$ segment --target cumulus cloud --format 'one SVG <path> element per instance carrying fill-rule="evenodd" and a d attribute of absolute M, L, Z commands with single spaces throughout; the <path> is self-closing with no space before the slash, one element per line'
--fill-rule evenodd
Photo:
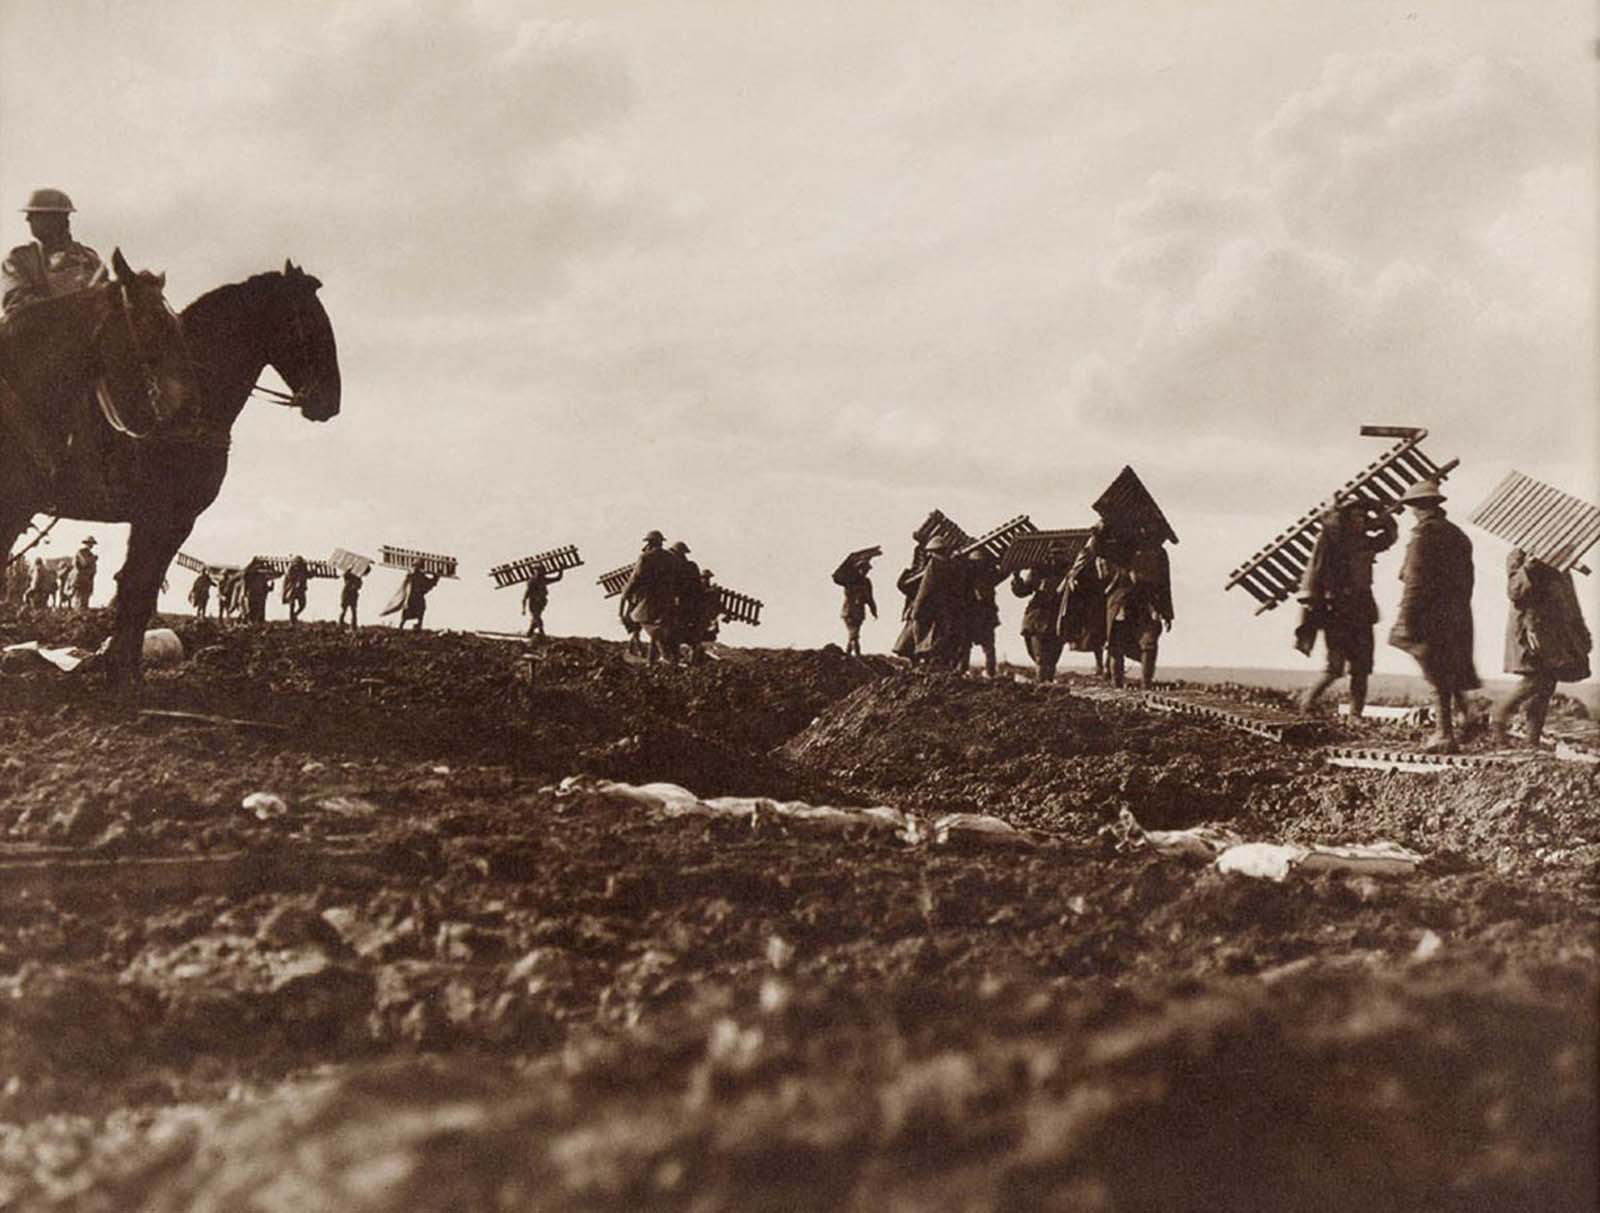
<path fill-rule="evenodd" d="M 1315 86 L 1290 98 L 1256 135 L 1255 148 L 1277 212 L 1294 235 L 1379 261 L 1399 253 L 1460 255 L 1483 225 L 1498 216 L 1518 195 L 1521 175 L 1573 150 L 1573 132 L 1565 114 L 1534 74 L 1507 60 L 1413 55 L 1332 56 Z"/>
<path fill-rule="evenodd" d="M 1330 60 L 1316 85 L 1286 101 L 1256 135 L 1249 175 L 1219 189 L 1160 173 L 1119 213 L 1118 243 L 1105 260 L 1105 280 L 1141 301 L 1142 326 L 1123 354 L 1081 357 L 1066 390 L 1074 413 L 1099 428 L 1127 425 L 1130 418 L 1258 434 L 1262 453 L 1348 433 L 1357 421 L 1389 420 L 1452 427 L 1528 450 L 1561 442 L 1588 387 L 1587 306 L 1574 306 L 1571 265 L 1585 247 L 1568 195 L 1577 152 L 1562 114 L 1535 79 L 1514 66 L 1475 58 L 1386 57 Z M 1530 270 L 1548 277 L 1551 295 L 1530 286 Z"/>

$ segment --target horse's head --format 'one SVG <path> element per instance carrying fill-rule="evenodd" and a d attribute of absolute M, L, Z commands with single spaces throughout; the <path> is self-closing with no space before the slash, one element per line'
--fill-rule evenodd
<path fill-rule="evenodd" d="M 151 420 L 172 416 L 183 408 L 192 394 L 191 369 L 180 320 L 164 299 L 165 275 L 132 270 L 118 248 L 112 255 L 112 279 L 99 288 L 103 293 L 102 313 L 95 330 L 94 345 L 102 373 L 101 382 L 123 416 Z"/>
<path fill-rule="evenodd" d="M 341 381 L 336 344 L 330 319 L 316 294 L 322 283 L 287 259 L 280 280 L 278 311 L 274 317 L 272 347 L 268 360 L 289 387 L 305 418 L 324 422 L 340 413 Z"/>

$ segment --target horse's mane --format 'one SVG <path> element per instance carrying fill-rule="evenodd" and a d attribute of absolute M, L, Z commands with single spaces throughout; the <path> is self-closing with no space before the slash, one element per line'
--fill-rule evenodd
<path fill-rule="evenodd" d="M 195 317 L 205 320 L 213 318 L 225 309 L 236 307 L 262 293 L 280 287 L 284 280 L 284 274 L 280 271 L 270 271 L 253 275 L 241 282 L 225 284 L 203 294 L 188 304 L 182 311 L 181 315 L 185 322 Z"/>

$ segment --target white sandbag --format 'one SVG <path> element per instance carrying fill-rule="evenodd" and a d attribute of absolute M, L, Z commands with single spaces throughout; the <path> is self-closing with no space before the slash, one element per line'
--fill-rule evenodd
<path fill-rule="evenodd" d="M 1117 829 L 1125 842 L 1137 843 L 1141 842 L 1164 854 L 1175 855 L 1191 855 L 1206 859 L 1212 859 L 1230 847 L 1243 843 L 1243 837 L 1234 832 L 1220 826 L 1202 825 L 1181 830 L 1146 830 L 1126 807 L 1120 811 Z"/>
<path fill-rule="evenodd" d="M 1346 846 L 1312 846 L 1296 865 L 1307 872 L 1336 871 L 1374 875 L 1410 875 L 1426 857 L 1387 841 L 1373 844 Z"/>
<path fill-rule="evenodd" d="M 587 793 L 629 801 L 649 809 L 673 815 L 703 811 L 701 803 L 692 793 L 678 785 L 663 782 L 640 785 L 583 776 L 568 776 L 557 788 L 557 795 Z"/>
<path fill-rule="evenodd" d="M 1030 847 L 1034 845 L 1033 840 L 999 818 L 982 814 L 956 813 L 938 817 L 933 824 L 933 840 L 936 845 L 968 845 L 1014 847 Z"/>
<path fill-rule="evenodd" d="M 815 806 L 800 802 L 763 801 L 753 824 L 757 826 L 775 824 L 787 827 L 796 827 L 821 832 L 842 832 L 862 827 L 862 823 L 850 812 L 830 806 Z"/>
<path fill-rule="evenodd" d="M 1282 882 L 1293 867 L 1306 852 L 1299 847 L 1267 843 L 1246 843 L 1229 848 L 1217 857 L 1215 865 L 1219 871 Z"/>
<path fill-rule="evenodd" d="M 891 806 L 874 806 L 869 808 L 854 811 L 878 826 L 904 832 L 913 819 L 907 814 Z"/>
<path fill-rule="evenodd" d="M 719 797 L 706 800 L 700 802 L 704 815 L 725 817 L 736 820 L 752 819 L 764 802 L 760 798 L 744 797 Z"/>
<path fill-rule="evenodd" d="M 862 831 L 895 833 L 909 843 L 923 842 L 923 835 L 910 816 L 888 805 L 865 808 L 813 805 L 800 801 L 781 801 L 760 797 L 719 797 L 702 800 L 680 785 L 661 782 L 637 785 L 585 776 L 568 776 L 554 789 L 559 797 L 583 793 L 622 800 L 671 817 L 692 816 L 748 821 L 756 828 L 766 825 L 819 831 Z"/>
<path fill-rule="evenodd" d="M 1230 848 L 1217 858 L 1216 867 L 1221 871 L 1280 881 L 1284 880 L 1291 871 L 1315 872 L 1339 872 L 1368 875 L 1410 875 L 1425 857 L 1388 842 L 1367 845 L 1302 847 L 1265 843 L 1250 843 Z"/>

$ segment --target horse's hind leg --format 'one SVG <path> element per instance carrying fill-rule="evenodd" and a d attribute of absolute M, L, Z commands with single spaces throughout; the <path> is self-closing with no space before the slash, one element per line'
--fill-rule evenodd
<path fill-rule="evenodd" d="M 127 558 L 118 576 L 117 608 L 113 634 L 107 657 L 108 672 L 113 681 L 134 681 L 140 676 L 144 631 L 153 613 L 162 580 L 172 559 L 193 529 L 193 516 L 174 515 L 156 519 L 145 518 L 134 522 L 130 530 Z"/>

